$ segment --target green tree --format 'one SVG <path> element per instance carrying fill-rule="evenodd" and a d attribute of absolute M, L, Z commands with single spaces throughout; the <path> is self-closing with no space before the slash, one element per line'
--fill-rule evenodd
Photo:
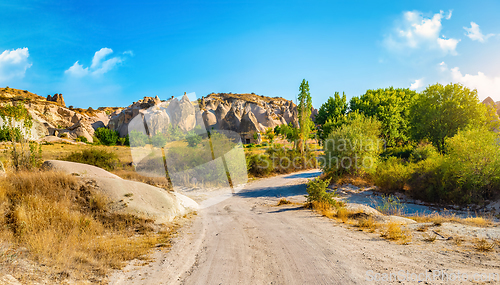
<path fill-rule="evenodd" d="M 385 141 L 388 146 L 395 146 L 402 143 L 406 143 L 409 139 L 410 135 L 409 130 L 409 119 L 410 107 L 417 94 L 416 92 L 409 89 L 396 89 L 392 87 L 384 89 L 369 90 L 363 95 L 359 97 L 353 97 L 350 102 L 350 110 L 359 112 L 367 116 L 372 116 L 381 122 L 381 136 Z"/>
<path fill-rule="evenodd" d="M 95 130 L 94 136 L 97 137 L 100 142 L 105 145 L 111 146 L 116 144 L 119 137 L 119 133 L 116 131 L 106 128 L 101 127 Z"/>
<path fill-rule="evenodd" d="M 273 129 L 272 128 L 268 128 L 265 133 L 266 140 L 267 138 L 268 140 L 268 141 L 272 144 L 275 137 L 275 134 Z"/>
<path fill-rule="evenodd" d="M 335 92 L 334 97 L 329 97 L 327 101 L 319 108 L 318 113 L 315 118 L 315 122 L 318 126 L 318 136 L 322 141 L 328 135 L 331 130 L 335 128 L 340 126 L 345 120 L 348 110 L 348 106 L 346 96 L 344 92 L 341 98 L 338 92 Z"/>
<path fill-rule="evenodd" d="M 486 107 L 478 101 L 477 90 L 472 90 L 460 84 L 449 84 L 444 86 L 439 83 L 428 87 L 417 97 L 410 109 L 410 119 L 411 133 L 414 140 L 419 141 L 423 139 L 428 139 L 442 154 L 445 150 L 445 139 L 452 137 L 461 129 L 463 129 L 470 125 L 480 125 L 486 122 Z"/>
<path fill-rule="evenodd" d="M 376 165 L 381 150 L 382 144 L 379 138 L 380 134 L 380 122 L 373 117 L 366 117 L 362 114 L 355 112 L 349 114 L 347 123 L 332 131 L 328 136 L 324 142 L 324 154 L 320 160 L 320 165 L 325 173 L 340 176 L 344 174 L 348 174 L 359 175 L 374 169 Z"/>
<path fill-rule="evenodd" d="M 312 99 L 309 90 L 309 86 L 308 82 L 304 78 L 301 84 L 300 83 L 298 98 L 299 103 L 297 107 L 298 107 L 299 131 L 299 143 L 298 145 L 302 154 L 304 151 L 304 147 L 307 142 L 307 140 L 310 136 L 311 131 L 314 125 L 310 118 L 311 114 L 312 104 Z"/>

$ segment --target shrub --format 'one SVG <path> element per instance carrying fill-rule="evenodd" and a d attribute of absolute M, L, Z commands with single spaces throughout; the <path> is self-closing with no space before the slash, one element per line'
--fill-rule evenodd
<path fill-rule="evenodd" d="M 102 144 L 110 146 L 116 145 L 119 136 L 118 132 L 107 128 L 98 128 L 95 132 L 94 134 L 99 140 Z"/>
<path fill-rule="evenodd" d="M 445 140 L 446 154 L 442 156 L 433 156 L 418 163 L 413 176 L 410 182 L 412 194 L 417 197 L 422 199 L 439 202 L 448 202 L 462 204 L 481 203 L 486 199 L 490 199 L 499 193 L 500 185 L 500 149 L 498 145 L 498 135 L 485 129 L 479 128 L 460 131 L 453 137 Z"/>
<path fill-rule="evenodd" d="M 66 133 L 64 133 L 60 135 L 60 138 L 68 138 L 68 134 Z"/>
<path fill-rule="evenodd" d="M 165 147 L 165 145 L 167 141 L 167 137 L 161 133 L 158 133 L 153 136 L 152 136 L 151 140 L 151 144 L 156 147 L 160 148 Z"/>
<path fill-rule="evenodd" d="M 416 147 L 413 151 L 410 156 L 410 161 L 415 162 L 426 160 L 426 159 L 438 156 L 439 154 L 436 148 L 432 145 L 428 143 L 424 143 Z"/>
<path fill-rule="evenodd" d="M 324 202 L 332 206 L 336 205 L 337 203 L 333 198 L 336 193 L 327 193 L 326 190 L 330 182 L 331 178 L 323 180 L 318 177 L 309 181 L 307 184 L 307 191 L 308 195 L 306 197 L 308 203 L 317 202 Z"/>
<path fill-rule="evenodd" d="M 142 147 L 146 145 L 149 141 L 149 140 L 148 136 L 139 131 L 134 130 L 130 130 L 132 131 L 129 134 L 129 142 L 131 147 Z"/>
<path fill-rule="evenodd" d="M 118 138 L 117 143 L 122 146 L 128 145 L 129 143 L 128 138 L 128 134 L 127 137 L 122 137 Z"/>
<path fill-rule="evenodd" d="M 323 155 L 320 160 L 320 165 L 325 173 L 338 176 L 349 174 L 359 175 L 364 173 L 376 165 L 382 144 L 379 138 L 380 132 L 380 124 L 375 118 L 367 118 L 357 113 L 353 113 L 348 122 L 330 133 L 323 144 L 325 150 Z"/>
<path fill-rule="evenodd" d="M 470 129 L 465 131 L 460 131 L 452 138 L 446 140 L 446 155 L 442 166 L 443 172 L 443 182 L 451 200 L 464 203 L 479 202 L 483 200 L 492 198 L 500 190 L 500 148 L 497 134 L 484 129 Z"/>
<path fill-rule="evenodd" d="M 414 150 L 414 148 L 410 143 L 409 145 L 403 146 L 399 146 L 388 148 L 381 154 L 381 157 L 389 158 L 390 157 L 395 157 L 407 160 L 409 160 Z"/>
<path fill-rule="evenodd" d="M 88 143 L 88 142 L 87 138 L 83 136 L 80 136 L 76 138 L 75 141 L 77 142 L 81 142 Z"/>
<path fill-rule="evenodd" d="M 115 169 L 115 168 L 119 161 L 116 154 L 112 152 L 109 152 L 105 150 L 95 149 L 86 149 L 80 152 L 73 152 L 69 155 L 63 158 L 62 160 L 93 165 L 105 169 L 109 171 Z"/>
<path fill-rule="evenodd" d="M 256 154 L 250 154 L 246 156 L 247 166 L 248 173 L 258 177 L 264 177 L 270 175 L 273 170 L 272 164 L 272 160 L 266 155 Z"/>
<path fill-rule="evenodd" d="M 194 147 L 202 141 L 202 137 L 195 133 L 190 133 L 186 138 L 187 143 L 188 141 L 188 146 L 193 147 Z"/>
<path fill-rule="evenodd" d="M 389 192 L 400 191 L 405 190 L 407 184 L 413 173 L 413 169 L 414 165 L 412 163 L 408 163 L 403 160 L 399 158 L 393 157 L 389 157 L 386 161 L 379 163 L 373 176 L 374 183 L 384 191 Z"/>

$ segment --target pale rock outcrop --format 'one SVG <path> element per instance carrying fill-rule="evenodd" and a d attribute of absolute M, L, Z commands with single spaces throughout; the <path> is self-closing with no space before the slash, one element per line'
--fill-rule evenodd
<path fill-rule="evenodd" d="M 223 130 L 227 130 L 237 132 L 241 131 L 240 130 L 240 126 L 241 118 L 238 114 L 239 112 L 234 106 L 226 115 L 222 120 L 219 126 L 219 128 Z"/>
<path fill-rule="evenodd" d="M 94 190 L 104 196 L 108 200 L 107 207 L 112 212 L 127 214 L 131 214 L 143 218 L 149 218 L 155 220 L 156 223 L 163 223 L 171 221 L 176 217 L 184 215 L 199 208 L 198 204 L 191 199 L 178 193 L 170 192 L 164 190 L 144 183 L 126 180 L 95 166 L 65 161 L 50 160 L 44 162 L 43 168 L 48 170 L 59 171 L 74 175 L 79 178 L 88 185 L 93 185 Z"/>
<path fill-rule="evenodd" d="M 254 114 L 249 110 L 244 113 L 241 119 L 239 130 L 240 133 L 251 133 L 263 131 L 260 127 L 259 129 L 259 123 L 256 118 Z"/>
<path fill-rule="evenodd" d="M 203 121 L 207 129 L 209 130 L 213 128 L 216 129 L 218 128 L 217 124 L 217 120 L 216 116 L 212 110 L 207 110 L 202 113 L 203 118 Z"/>
<path fill-rule="evenodd" d="M 225 117 L 229 111 L 230 109 L 231 108 L 227 108 L 224 104 L 219 104 L 217 108 L 214 113 L 216 117 L 217 121 L 218 124 L 221 125 L 222 121 Z"/>
<path fill-rule="evenodd" d="M 182 130 L 186 132 L 192 130 L 196 125 L 196 119 L 195 108 L 191 102 L 186 94 L 185 94 L 180 101 L 175 98 L 171 100 L 167 108 L 167 113 L 169 114 L 171 121 L 174 126 L 178 126 Z"/>
<path fill-rule="evenodd" d="M 169 116 L 166 111 L 166 109 L 158 106 L 154 106 L 147 111 L 149 112 L 145 112 L 144 117 L 145 122 L 147 123 L 149 134 L 152 135 L 159 133 L 166 133 L 170 125 L 170 120 Z"/>

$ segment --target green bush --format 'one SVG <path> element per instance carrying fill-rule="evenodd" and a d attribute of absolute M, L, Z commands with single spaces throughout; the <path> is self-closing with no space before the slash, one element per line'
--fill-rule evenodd
<path fill-rule="evenodd" d="M 368 171 L 376 165 L 382 144 L 379 138 L 380 132 L 380 122 L 373 118 L 368 118 L 356 113 L 351 113 L 348 122 L 330 133 L 327 138 L 323 143 L 325 151 L 320 161 L 323 171 L 330 175 L 341 176 L 345 174 L 360 175 Z"/>
<path fill-rule="evenodd" d="M 497 134 L 482 128 L 476 128 L 458 132 L 454 137 L 445 140 L 445 156 L 433 156 L 418 163 L 410 183 L 413 196 L 423 199 L 432 201 L 461 204 L 481 203 L 486 199 L 491 199 L 500 193 L 500 151 Z"/>
<path fill-rule="evenodd" d="M 119 133 L 116 131 L 106 128 L 98 128 L 95 132 L 94 134 L 99 140 L 101 144 L 111 146 L 116 145 L 117 141 L 119 137 Z"/>
<path fill-rule="evenodd" d="M 190 133 L 186 138 L 187 143 L 188 141 L 188 146 L 193 147 L 194 147 L 202 141 L 202 137 L 199 135 L 195 133 Z"/>
<path fill-rule="evenodd" d="M 409 144 L 410 145 L 402 146 L 398 146 L 387 148 L 380 156 L 383 158 L 395 157 L 405 159 L 405 160 L 409 160 L 414 150 L 414 149 L 413 145 Z"/>
<path fill-rule="evenodd" d="M 425 143 L 416 147 L 413 151 L 410 156 L 410 161 L 415 162 L 426 160 L 426 159 L 438 156 L 439 154 L 437 150 L 433 145 L 426 143 Z"/>
<path fill-rule="evenodd" d="M 113 170 L 117 165 L 119 161 L 117 156 L 115 153 L 104 150 L 96 149 L 86 149 L 79 152 L 73 152 L 69 155 L 63 158 L 62 160 L 93 165 L 105 169 L 109 171 Z"/>
<path fill-rule="evenodd" d="M 83 136 L 80 136 L 76 138 L 75 141 L 77 142 L 81 142 L 88 143 L 88 142 L 87 138 Z"/>
<path fill-rule="evenodd" d="M 155 147 L 161 148 L 166 146 L 165 145 L 167 141 L 167 137 L 161 133 L 157 133 L 156 135 L 152 136 L 151 140 L 151 144 Z"/>
<path fill-rule="evenodd" d="M 117 143 L 122 146 L 130 145 L 129 144 L 129 136 L 127 135 L 126 137 L 122 137 L 118 138 Z"/>
<path fill-rule="evenodd" d="M 129 133 L 129 138 L 130 146 L 133 147 L 142 147 L 149 143 L 149 139 L 148 136 L 139 131 L 133 130 Z"/>
<path fill-rule="evenodd" d="M 327 193 L 326 190 L 330 182 L 331 178 L 323 180 L 318 177 L 309 181 L 307 184 L 307 191 L 308 195 L 306 197 L 308 203 L 317 202 L 321 202 L 329 204 L 333 206 L 338 203 L 332 198 L 335 196 L 335 193 Z"/>
<path fill-rule="evenodd" d="M 271 174 L 273 170 L 273 166 L 272 161 L 267 155 L 257 154 L 250 154 L 246 156 L 247 165 L 247 169 L 248 173 L 253 175 L 257 177 L 265 177 Z"/>
<path fill-rule="evenodd" d="M 414 164 L 406 162 L 402 159 L 395 157 L 389 157 L 386 161 L 380 162 L 377 166 L 375 173 L 373 176 L 373 180 L 376 185 L 381 188 L 382 191 L 386 192 L 390 192 L 401 191 L 406 190 L 406 186 L 413 173 Z"/>

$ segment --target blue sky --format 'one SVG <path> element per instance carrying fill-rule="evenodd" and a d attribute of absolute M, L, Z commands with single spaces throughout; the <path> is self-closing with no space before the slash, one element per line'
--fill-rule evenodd
<path fill-rule="evenodd" d="M 213 92 L 254 93 L 295 99 L 300 82 L 304 78 L 309 81 L 314 106 L 318 107 L 337 91 L 346 93 L 348 97 L 361 95 L 368 89 L 390 87 L 410 87 L 419 91 L 433 83 L 459 82 L 478 90 L 480 99 L 489 96 L 500 101 L 500 1 L 386 1 L 378 3 L 371 1 L 150 1 L 2 1 L 0 8 L 0 86 L 24 89 L 42 95 L 62 93 L 68 105 L 77 107 L 126 106 L 145 96 L 158 96 L 163 99 L 193 92 L 199 97 Z"/>

